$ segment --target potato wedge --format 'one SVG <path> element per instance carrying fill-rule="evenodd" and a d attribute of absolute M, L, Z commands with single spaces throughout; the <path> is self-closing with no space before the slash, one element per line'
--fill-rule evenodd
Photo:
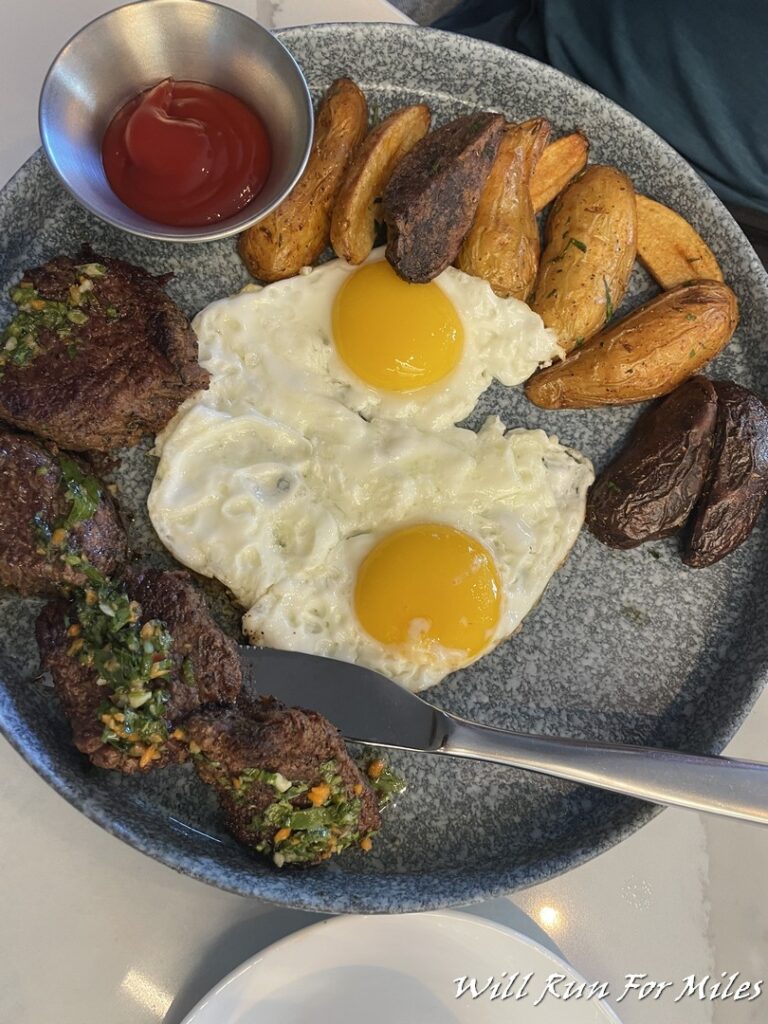
<path fill-rule="evenodd" d="M 539 212 L 553 200 L 563 190 L 570 180 L 586 166 L 589 150 L 589 141 L 581 132 L 575 132 L 558 139 L 546 146 L 533 172 L 530 185 L 531 199 L 535 213 Z"/>
<path fill-rule="evenodd" d="M 643 195 L 637 195 L 637 258 L 645 268 L 663 289 L 669 289 L 692 279 L 723 280 L 722 272 L 713 253 L 692 226 L 678 213 L 666 206 Z"/>
<path fill-rule="evenodd" d="M 699 281 L 683 285 L 659 295 L 589 341 L 563 361 L 541 371 L 526 383 L 526 395 L 533 403 L 543 408 L 587 408 L 604 405 L 637 403 L 666 394 L 697 372 L 724 348 L 734 333 L 738 320 L 738 306 L 735 294 L 722 282 Z"/>
<path fill-rule="evenodd" d="M 251 274 L 266 283 L 294 276 L 304 267 L 314 263 L 329 243 L 333 205 L 353 156 L 367 130 L 368 116 L 367 102 L 362 92 L 351 79 L 341 78 L 333 82 L 321 100 L 317 111 L 313 144 L 306 168 L 298 183 L 277 209 L 240 236 L 239 253 Z"/>
<path fill-rule="evenodd" d="M 624 295 L 636 255 L 636 206 L 634 189 L 628 177 L 614 167 L 601 165 L 591 165 L 562 192 L 553 206 L 547 221 L 544 248 L 531 306 L 542 318 L 545 325 L 556 330 L 560 344 L 569 352 L 601 329 L 610 318 Z"/>
<path fill-rule="evenodd" d="M 502 136 L 496 158 L 481 193 L 474 220 L 458 254 L 456 266 L 468 274 L 486 279 L 496 294 L 502 297 L 512 297 L 525 301 L 529 296 L 535 282 L 540 254 L 539 231 L 530 197 L 530 178 L 545 146 L 550 130 L 549 122 L 541 117 L 521 124 L 507 125 Z"/>
<path fill-rule="evenodd" d="M 396 111 L 371 130 L 352 160 L 333 208 L 331 224 L 331 244 L 337 256 L 352 264 L 361 264 L 373 249 L 375 234 L 376 205 L 397 164 L 429 130 L 431 113 L 425 103 L 402 108 Z"/>

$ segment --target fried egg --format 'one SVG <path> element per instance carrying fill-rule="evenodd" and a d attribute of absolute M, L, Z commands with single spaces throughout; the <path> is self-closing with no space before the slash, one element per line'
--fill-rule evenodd
<path fill-rule="evenodd" d="M 249 372 L 254 385 L 261 383 L 260 410 L 270 416 L 272 384 L 300 388 L 304 395 L 336 401 L 367 418 L 401 419 L 427 430 L 441 429 L 465 419 L 494 377 L 508 386 L 523 382 L 537 369 L 565 355 L 554 334 L 524 302 L 497 297 L 487 282 L 450 267 L 428 284 L 409 284 L 400 279 L 378 249 L 358 268 L 336 259 L 295 277 L 213 303 L 193 323 L 200 339 L 200 362 L 215 375 Z"/>
<path fill-rule="evenodd" d="M 150 517 L 159 536 L 177 558 L 196 571 L 222 580 L 247 609 L 242 626 L 251 642 L 355 661 L 381 672 L 416 691 L 429 686 L 492 649 L 519 626 L 572 546 L 583 522 L 586 492 L 594 476 L 589 461 L 539 430 L 506 430 L 498 417 L 489 418 L 479 433 L 456 427 L 428 433 L 404 421 L 365 420 L 340 403 L 288 390 L 272 394 L 272 414 L 267 417 L 249 397 L 251 376 L 225 374 L 184 407 L 157 442 L 161 458 L 149 500 Z"/>

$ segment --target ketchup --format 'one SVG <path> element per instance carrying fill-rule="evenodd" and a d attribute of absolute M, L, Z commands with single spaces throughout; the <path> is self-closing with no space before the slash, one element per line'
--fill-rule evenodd
<path fill-rule="evenodd" d="M 246 206 L 261 190 L 271 167 L 271 145 L 262 120 L 246 104 L 227 91 L 197 82 L 166 79 L 127 102 L 115 115 L 106 130 L 101 148 L 106 177 L 115 194 L 128 206 L 149 219 L 171 226 L 202 226 L 224 220 Z"/>

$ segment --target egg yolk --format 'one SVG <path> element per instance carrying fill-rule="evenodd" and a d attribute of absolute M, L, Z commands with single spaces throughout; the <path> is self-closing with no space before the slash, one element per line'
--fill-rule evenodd
<path fill-rule="evenodd" d="M 340 357 L 357 376 L 372 386 L 396 392 L 413 391 L 443 379 L 457 366 L 463 347 L 463 328 L 455 307 L 436 283 L 410 284 L 400 278 L 386 261 L 378 261 L 361 267 L 349 276 L 335 297 L 332 314 L 333 337 Z"/>
<path fill-rule="evenodd" d="M 357 617 L 365 630 L 381 644 L 403 646 L 412 650 L 434 646 L 464 652 L 469 660 L 483 652 L 491 641 L 499 621 L 501 600 L 499 576 L 491 555 L 483 545 L 465 533 L 446 525 L 427 523 L 403 528 L 385 537 L 367 554 L 358 571 L 354 598 Z"/>

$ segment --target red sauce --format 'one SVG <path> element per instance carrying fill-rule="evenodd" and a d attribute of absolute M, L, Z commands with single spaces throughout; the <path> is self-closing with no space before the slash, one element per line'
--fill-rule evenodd
<path fill-rule="evenodd" d="M 166 79 L 127 102 L 112 119 L 103 137 L 102 156 L 106 176 L 114 192 L 128 207 L 154 221 L 171 226 L 202 226 L 224 220 L 246 206 L 261 190 L 269 172 L 271 160 L 270 140 L 261 119 L 245 103 L 226 91 L 203 83 Z"/>

